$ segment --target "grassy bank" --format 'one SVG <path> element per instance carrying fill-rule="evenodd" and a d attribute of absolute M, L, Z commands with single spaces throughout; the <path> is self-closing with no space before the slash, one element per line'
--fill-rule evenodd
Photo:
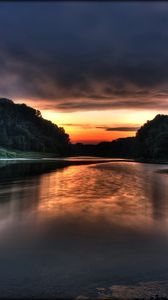
<path fill-rule="evenodd" d="M 0 159 L 17 159 L 21 158 L 26 159 L 33 159 L 50 158 L 50 159 L 54 158 L 58 158 L 61 156 L 56 153 L 47 153 L 39 152 L 27 151 L 11 150 L 0 147 Z M 127 161 L 133 161 L 143 163 L 162 164 L 168 164 L 168 160 L 166 159 L 149 159 L 141 157 L 142 158 L 132 158 L 128 157 L 130 158 L 122 158 L 124 161 L 124 159 Z M 114 157 L 106 157 L 106 159 L 117 159 Z M 102 162 L 105 162 L 104 157 L 102 157 Z M 81 164 L 83 163 L 81 162 L 75 162 Z M 77 156 L 79 155 L 75 156 L 73 157 L 79 157 Z M 96 156 L 94 156 L 95 158 L 96 160 Z M 69 164 L 71 164 L 70 161 Z M 83 162 L 84 164 L 86 163 L 84 162 Z M 74 165 L 74 162 L 73 163 Z"/>
<path fill-rule="evenodd" d="M 33 152 L 15 150 L 11 150 L 0 147 L 0 159 L 24 158 L 32 159 L 45 158 L 51 158 L 60 157 L 57 154 L 51 153 Z"/>

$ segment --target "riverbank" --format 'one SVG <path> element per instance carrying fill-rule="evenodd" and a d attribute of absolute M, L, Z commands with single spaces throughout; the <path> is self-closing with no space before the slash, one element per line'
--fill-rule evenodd
<path fill-rule="evenodd" d="M 126 160 L 119 160 L 121 159 L 115 160 L 117 159 L 95 158 L 93 157 L 92 159 L 88 158 L 81 158 L 81 159 L 74 157 L 63 157 L 65 158 L 59 157 L 55 158 L 47 157 L 38 157 L 38 156 L 33 158 L 31 157 L 20 157 L 0 158 L 0 168 L 4 167 L 8 165 L 15 164 L 19 165 L 20 164 L 38 164 L 49 165 L 53 167 L 54 168 L 58 168 L 71 166 L 76 165 L 87 165 L 101 163 L 122 161 L 128 161 Z"/>
<path fill-rule="evenodd" d="M 148 158 L 148 159 L 141 157 L 143 158 L 121 158 L 109 157 L 89 156 L 72 156 L 62 157 L 55 153 L 49 153 L 37 152 L 27 151 L 11 150 L 0 147 L 0 161 L 3 160 L 33 160 L 31 161 L 40 160 L 44 160 L 53 161 L 57 160 L 57 163 L 59 160 L 59 163 L 63 165 L 80 164 L 88 164 L 93 163 L 93 159 L 94 159 L 94 163 L 98 162 L 117 161 L 126 161 L 142 163 L 161 164 L 168 164 L 168 160 L 164 159 L 152 159 Z M 83 160 L 80 159 L 83 158 Z"/>
<path fill-rule="evenodd" d="M 147 300 L 156 299 L 168 299 L 168 281 L 154 281 L 152 282 L 142 282 L 132 285 L 113 285 L 110 287 L 106 288 L 102 287 L 96 288 L 95 293 L 95 297 L 92 297 L 81 295 L 76 298 L 76 300 L 93 299 L 112 299 L 119 300 L 124 299 L 122 300 L 130 299 L 128 300 L 135 299 L 143 299 Z"/>
<path fill-rule="evenodd" d="M 69 158 L 68 157 L 66 158 L 12 158 L 6 158 L 0 159 L 0 181 L 3 182 L 7 180 L 9 181 L 14 179 L 20 179 L 31 176 L 36 176 L 41 174 L 48 173 L 52 172 L 58 169 L 62 169 L 66 167 L 72 166 L 83 165 L 88 165 L 109 162 L 114 162 L 117 160 L 111 160 L 99 158 L 77 158 L 73 157 Z"/>
<path fill-rule="evenodd" d="M 0 159 L 11 159 L 26 158 L 31 159 L 45 158 L 51 157 L 55 158 L 56 157 L 60 157 L 56 154 L 52 153 L 47 153 L 37 152 L 27 151 L 11 150 L 1 147 L 0 148 Z"/>

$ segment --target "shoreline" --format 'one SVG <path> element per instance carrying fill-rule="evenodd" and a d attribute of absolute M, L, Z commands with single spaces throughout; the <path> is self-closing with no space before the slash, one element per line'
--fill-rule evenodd
<path fill-rule="evenodd" d="M 117 157 L 90 155 L 76 155 L 63 156 L 59 155 L 56 153 L 48 153 L 29 151 L 21 151 L 13 149 L 6 149 L 2 147 L 0 147 L 0 162 L 3 161 L 35 161 L 46 161 L 50 162 L 52 161 L 56 162 L 65 161 L 69 163 L 71 165 L 73 160 L 74 165 L 75 164 L 79 164 L 79 160 L 81 165 L 82 164 L 86 164 L 86 162 L 90 164 L 93 159 L 95 163 L 108 162 L 114 162 L 121 161 L 142 163 L 159 164 L 168 164 L 168 159 L 155 158 L 133 157 Z"/>
<path fill-rule="evenodd" d="M 47 157 L 43 156 L 45 157 L 0 157 L 0 162 L 7 161 L 29 162 L 36 162 L 34 161 L 41 162 L 58 162 L 58 163 L 62 162 L 66 162 L 70 164 L 87 164 L 96 163 L 115 162 L 135 162 L 140 163 L 159 164 L 168 164 L 168 160 L 150 159 L 146 159 L 126 158 L 121 158 L 109 157 L 85 156 L 77 156 L 57 157 Z"/>
<path fill-rule="evenodd" d="M 149 300 L 154 299 L 168 299 L 168 280 L 159 280 L 157 281 L 156 281 L 139 282 L 135 284 L 113 284 L 112 286 L 108 287 L 97 287 L 94 292 L 94 296 L 84 295 L 80 295 L 75 298 L 76 300 L 89 299 L 87 300 L 96 299 L 107 299 L 122 300 L 130 299 L 128 300 L 143 299 Z"/>

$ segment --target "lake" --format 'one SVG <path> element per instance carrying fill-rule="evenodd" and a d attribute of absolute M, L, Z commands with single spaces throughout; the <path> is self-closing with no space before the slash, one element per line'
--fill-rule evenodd
<path fill-rule="evenodd" d="M 14 164 L 3 164 L 0 169 L 0 298 L 6 298 L 65 298 L 76 297 L 80 295 L 96 295 L 96 287 L 107 287 L 113 284 L 130 284 L 142 281 L 161 280 L 168 279 L 168 174 L 161 174 L 157 170 L 168 169 L 168 165 L 146 164 L 127 161 L 115 161 L 109 162 L 84 165 L 78 165 L 61 168 L 54 163 L 48 162 L 21 162 Z"/>

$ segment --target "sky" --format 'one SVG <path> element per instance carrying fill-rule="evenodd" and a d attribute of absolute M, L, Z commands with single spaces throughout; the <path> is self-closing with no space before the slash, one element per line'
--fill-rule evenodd
<path fill-rule="evenodd" d="M 102 141 L 110 141 L 117 138 L 135 135 L 136 130 L 145 122 L 159 113 L 168 114 L 168 2 L 132 2 L 78 1 L 53 2 L 47 1 L 7 2 L 0 2 L 0 97 L 12 99 L 17 103 L 24 103 L 42 111 L 43 117 L 51 120 L 59 126 L 63 126 L 70 137 L 72 142 L 95 143 Z"/>

